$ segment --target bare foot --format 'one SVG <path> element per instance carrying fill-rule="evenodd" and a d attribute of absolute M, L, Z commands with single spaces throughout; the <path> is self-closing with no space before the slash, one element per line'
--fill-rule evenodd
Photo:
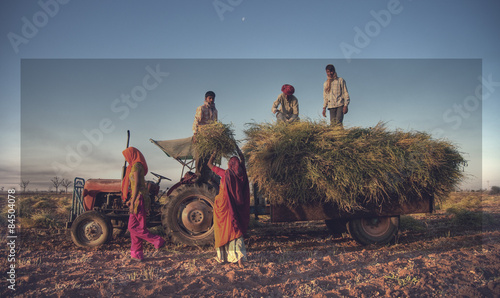
<path fill-rule="evenodd" d="M 217 257 L 213 257 L 213 260 L 215 260 L 217 264 L 223 264 L 224 262 L 218 259 L 220 258 Z"/>

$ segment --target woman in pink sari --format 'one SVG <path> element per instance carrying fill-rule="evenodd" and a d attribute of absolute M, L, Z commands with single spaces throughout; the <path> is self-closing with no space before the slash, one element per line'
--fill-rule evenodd
<path fill-rule="evenodd" d="M 140 151 L 133 147 L 129 147 L 122 152 L 126 160 L 129 164 L 122 182 L 122 199 L 127 202 L 130 212 L 128 226 L 131 238 L 131 259 L 139 261 L 143 261 L 143 240 L 151 243 L 158 249 L 165 245 L 165 240 L 160 237 L 149 232 L 146 225 L 146 218 L 150 208 L 150 201 L 148 189 L 145 182 L 145 176 L 148 171 L 148 167 L 144 157 Z M 128 201 L 129 186 L 130 186 L 130 199 Z"/>

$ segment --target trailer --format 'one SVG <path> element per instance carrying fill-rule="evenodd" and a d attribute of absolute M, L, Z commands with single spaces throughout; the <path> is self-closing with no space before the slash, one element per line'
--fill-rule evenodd
<path fill-rule="evenodd" d="M 195 154 L 191 137 L 181 139 L 161 141 L 150 139 L 152 143 L 159 147 L 167 156 L 176 160 L 183 166 L 179 180 L 165 192 L 160 192 L 160 181 L 171 179 L 155 173 L 150 173 L 156 177 L 156 181 L 146 181 L 152 200 L 152 209 L 147 220 L 148 227 L 162 225 L 167 236 L 173 242 L 193 246 L 212 245 L 214 240 L 213 219 L 213 205 L 220 186 L 217 178 L 209 175 L 195 175 Z M 258 190 L 254 188 L 254 204 L 251 208 L 251 213 L 257 215 L 270 214 L 271 223 L 322 220 L 333 234 L 348 232 L 353 239 L 362 245 L 390 243 L 398 233 L 400 215 L 433 212 L 434 197 L 425 197 L 415 203 L 401 205 L 397 203 L 378 206 L 364 206 L 363 211 L 350 212 L 343 210 L 332 204 L 314 203 L 292 207 L 284 205 L 259 204 Z M 111 240 L 113 235 L 123 234 L 127 230 L 128 216 L 128 209 L 123 203 L 121 197 L 121 179 L 89 179 L 75 178 L 72 206 L 66 227 L 71 230 L 71 236 L 75 244 L 82 247 L 91 247 L 101 245 Z M 160 203 L 160 199 L 164 194 L 166 198 L 165 203 Z"/>

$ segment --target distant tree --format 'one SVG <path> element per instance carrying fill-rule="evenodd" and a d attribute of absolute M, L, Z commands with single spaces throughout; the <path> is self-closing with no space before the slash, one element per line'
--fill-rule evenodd
<path fill-rule="evenodd" d="M 19 184 L 22 189 L 23 189 L 23 194 L 26 190 L 26 188 L 30 182 L 29 180 L 21 180 L 20 184 Z"/>
<path fill-rule="evenodd" d="M 60 185 L 61 185 L 62 181 L 62 179 L 58 178 L 60 177 L 57 177 L 57 176 L 52 179 L 51 180 L 52 183 L 55 188 L 55 192 L 57 193 Z"/>
<path fill-rule="evenodd" d="M 496 186 L 492 186 L 490 191 L 489 194 L 492 195 L 496 195 L 500 194 L 500 187 Z"/>
<path fill-rule="evenodd" d="M 65 186 L 65 193 L 67 193 L 68 187 L 72 185 L 74 183 L 70 180 L 66 179 L 62 179 L 61 184 L 64 188 Z"/>

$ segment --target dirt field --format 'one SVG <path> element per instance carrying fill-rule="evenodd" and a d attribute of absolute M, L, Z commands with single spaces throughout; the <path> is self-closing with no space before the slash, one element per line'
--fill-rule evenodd
<path fill-rule="evenodd" d="M 126 237 L 114 239 L 111 243 L 94 249 L 78 249 L 64 230 L 24 229 L 19 237 L 16 264 L 16 291 L 7 289 L 8 249 L 2 244 L 0 266 L 4 275 L 0 280 L 0 297 L 119 297 L 136 296 L 169 297 L 369 297 L 377 296 L 394 297 L 500 297 L 500 197 L 484 197 L 482 207 L 482 216 L 478 224 L 469 215 L 470 222 L 459 221 L 449 213 L 439 211 L 432 215 L 421 215 L 402 218 L 401 230 L 395 245 L 362 247 L 346 235 L 336 238 L 330 235 L 324 223 L 319 222 L 284 224 L 271 224 L 264 219 L 253 223 L 251 237 L 247 239 L 248 261 L 243 269 L 231 264 L 219 265 L 213 260 L 214 252 L 211 248 L 192 248 L 170 244 L 158 252 L 148 244 L 145 253 L 147 260 L 142 263 L 129 260 L 130 239 Z"/>

